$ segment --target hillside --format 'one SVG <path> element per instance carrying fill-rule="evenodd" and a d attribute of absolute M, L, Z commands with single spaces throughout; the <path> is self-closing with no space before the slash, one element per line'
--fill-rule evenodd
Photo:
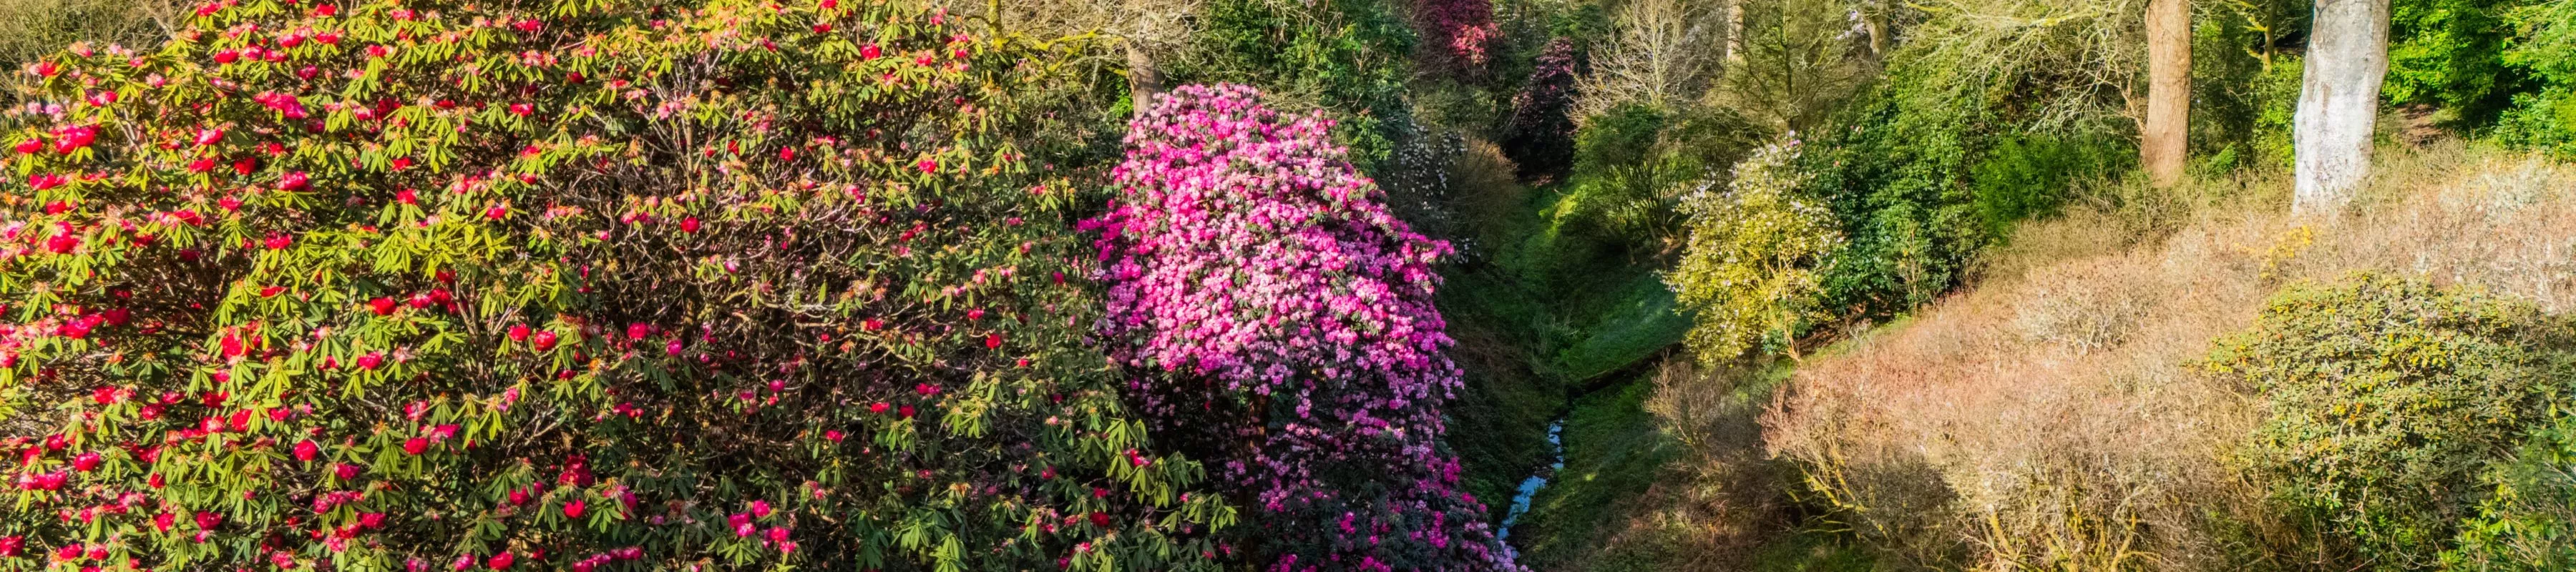
<path fill-rule="evenodd" d="M 2222 337 L 2252 327 L 2277 292 L 2337 283 L 2363 273 L 2486 295 L 2563 321 L 2576 289 L 2576 172 L 2558 161 L 2447 140 L 2416 149 L 2390 148 L 2390 176 L 2371 186 L 2351 219 L 2303 222 L 2282 212 L 2287 190 L 2277 178 L 2202 179 L 2170 193 L 2123 186 L 2056 216 L 2023 224 L 1962 290 L 1894 322 L 1868 327 L 1800 362 L 1711 372 L 1670 363 L 1654 385 L 1589 398 L 1568 428 L 1568 481 L 1553 485 L 1515 539 L 1563 569 L 1869 569 L 1872 555 L 1886 565 L 1981 569 L 2059 564 L 2091 568 L 2298 569 L 2326 563 L 2283 558 L 2353 558 L 2354 545 L 2299 539 L 2320 524 L 2268 494 L 2262 475 L 2244 472 L 2266 410 L 2262 391 L 2204 368 Z M 1585 520 L 1583 527 L 1550 528 L 1568 518 Z"/>
<path fill-rule="evenodd" d="M 2539 572 L 2576 568 L 2576 0 L 595 0 L 0 0 L 0 342 L 0 441 L 16 503 L 0 516 L 0 572 L 570 570 L 1337 572 Z"/>

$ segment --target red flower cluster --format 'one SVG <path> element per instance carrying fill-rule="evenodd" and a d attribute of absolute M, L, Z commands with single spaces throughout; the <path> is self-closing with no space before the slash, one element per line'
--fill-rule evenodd
<path fill-rule="evenodd" d="M 1232 514 L 1199 488 L 1196 464 L 1152 450 L 1097 353 L 1081 356 L 1093 294 L 1053 277 L 1076 271 L 1067 202 L 1024 189 L 1076 187 L 1065 173 L 1020 162 L 1061 124 L 1064 45 L 986 33 L 913 0 L 652 0 L 608 3 L 570 17 L 543 3 L 270 3 L 215 0 L 200 5 L 168 46 L 71 50 L 41 58 L 8 113 L 0 240 L 0 399 L 27 419 L 0 436 L 22 509 L 0 514 L 0 570 L 36 569 L 50 556 L 80 568 L 199 569 L 672 569 L 714 559 L 746 567 L 847 565 L 1016 569 L 1221 552 L 1205 532 Z M 700 525 L 743 519 L 711 542 Z M 1093 495 L 1093 489 L 1197 494 Z"/>

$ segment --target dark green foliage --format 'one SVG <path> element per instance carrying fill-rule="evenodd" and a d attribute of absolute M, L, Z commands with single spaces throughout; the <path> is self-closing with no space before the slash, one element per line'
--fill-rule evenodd
<path fill-rule="evenodd" d="M 1957 99 L 1904 93 L 1909 86 L 1898 77 L 1863 96 L 1830 131 L 1819 134 L 1802 161 L 1813 174 L 1811 195 L 1826 199 L 1848 241 L 1845 249 L 1823 273 L 1823 307 L 1856 317 L 1883 316 L 1908 309 L 1954 286 L 1975 252 L 1991 239 L 1975 213 L 1969 180 L 1970 151 L 1980 138 L 1973 115 L 1985 115 L 1981 100 L 1960 106 Z"/>
<path fill-rule="evenodd" d="M 1576 140 L 1576 164 L 1583 170 L 1577 175 L 1602 173 L 1610 168 L 1640 164 L 1653 149 L 1658 136 L 1666 125 L 1666 114 L 1660 110 L 1643 105 L 1630 104 L 1621 106 L 1591 120 L 1578 134 Z"/>
<path fill-rule="evenodd" d="M 1517 175 L 1525 179 L 1560 176 L 1572 165 L 1575 125 L 1571 112 L 1577 96 L 1577 78 L 1582 73 L 1580 55 L 1569 40 L 1557 39 L 1534 59 L 1523 86 L 1513 99 L 1510 123 L 1505 127 L 1502 150 L 1517 166 Z"/>
<path fill-rule="evenodd" d="M 2520 32 L 2504 57 L 2509 64 L 2528 71 L 2540 86 L 2536 91 L 2514 95 L 2512 108 L 2504 112 L 2496 131 L 2499 139 L 2511 144 L 2544 150 L 2562 157 L 2576 157 L 2576 57 L 2569 56 L 2576 53 L 2576 0 L 2554 0 L 2522 7 L 2511 14 L 2512 27 Z"/>
<path fill-rule="evenodd" d="M 2529 306 L 2473 291 L 2439 288 L 2423 282 L 2362 273 L 2332 284 L 2295 284 L 2270 300 L 2251 330 L 2221 338 L 2204 365 L 2214 373 L 2236 379 L 2260 394 L 2269 412 L 2247 445 L 2246 459 L 2286 503 L 2317 514 L 2336 535 L 2349 538 L 2356 555 L 2369 566 L 2385 570 L 2425 569 L 2454 535 L 2454 523 L 2472 511 L 2489 490 L 2477 484 L 2487 465 L 2517 443 L 2568 381 L 2567 327 Z"/>
<path fill-rule="evenodd" d="M 1823 308 L 1844 319 L 1878 318 L 1908 310 L 1958 285 L 1978 252 L 2020 220 L 2049 214 L 2084 180 L 2096 179 L 2128 169 L 2135 151 L 2129 136 L 2080 127 L 2043 132 L 2025 129 L 2034 122 L 2012 96 L 2021 80 L 1963 81 L 1941 77 L 1940 61 L 1907 55 L 1892 64 L 1887 76 L 1848 103 L 1823 131 L 1803 137 L 1807 149 L 1797 163 L 1807 182 L 1803 193 L 1826 201 L 1847 244 L 1821 272 Z"/>
<path fill-rule="evenodd" d="M 2134 162 L 2135 150 L 2124 141 L 2097 136 L 2057 136 L 2033 134 L 2003 137 L 1972 170 L 1975 213 L 1987 233 L 1998 237 L 2008 234 L 2014 222 L 2054 213 L 2079 185 L 2126 168 Z"/>
<path fill-rule="evenodd" d="M 1660 251 L 1662 242 L 1679 230 L 1678 198 L 1700 188 L 1722 188 L 1724 171 L 1747 152 L 1762 137 L 1763 129 L 1725 109 L 1695 106 L 1670 111 L 1639 104 L 1625 104 L 1591 120 L 1576 136 L 1574 172 L 1569 179 L 1567 197 L 1560 205 L 1559 220 L 1571 223 L 1573 232 L 1595 234 L 1608 241 L 1650 251 Z"/>
<path fill-rule="evenodd" d="M 2569 570 L 2576 567 L 2576 417 L 2559 412 L 2548 426 L 2536 431 L 2514 458 L 2498 467 L 2489 478 L 2493 490 L 2476 517 L 2462 522 L 2456 548 L 2442 555 L 2447 568 L 2504 572 Z"/>
<path fill-rule="evenodd" d="M 2450 108 L 2470 124 L 2484 123 L 2503 108 L 2522 81 L 2520 72 L 2507 66 L 2502 56 L 2512 29 L 2504 25 L 2503 18 L 2520 0 L 2402 0 L 2391 3 L 2389 70 L 2382 94 L 2388 102 L 2439 105 Z"/>
<path fill-rule="evenodd" d="M 2241 168 L 2287 168 L 2291 159 L 2288 146 L 2290 121 L 2299 92 L 2300 60 L 2294 53 L 2282 53 L 2283 36 L 2303 27 L 2311 3 L 2276 0 L 2218 4 L 2199 18 L 2194 28 L 2190 148 L 2204 172 L 2224 172 Z"/>
<path fill-rule="evenodd" d="M 1415 38 L 1406 21 L 1384 0 L 1215 0 L 1202 7 L 1200 27 L 1186 53 L 1168 70 L 1170 83 L 1238 83 L 1257 87 L 1287 107 L 1321 110 L 1339 122 L 1334 138 L 1350 147 L 1351 160 L 1364 172 L 1383 179 L 1401 147 L 1420 135 L 1405 101 L 1408 62 Z"/>
<path fill-rule="evenodd" d="M 2576 89 L 2554 87 L 2538 93 L 2516 95 L 2514 107 L 2503 114 L 2497 130 L 2498 138 L 2511 144 L 2542 150 L 2560 157 L 2576 157 Z"/>
<path fill-rule="evenodd" d="M 2294 159 L 2293 132 L 2297 99 L 2300 92 L 2304 61 L 2287 57 L 2279 59 L 2264 73 L 2258 77 L 2252 91 L 2258 113 L 2248 140 L 2254 164 L 2287 168 Z"/>

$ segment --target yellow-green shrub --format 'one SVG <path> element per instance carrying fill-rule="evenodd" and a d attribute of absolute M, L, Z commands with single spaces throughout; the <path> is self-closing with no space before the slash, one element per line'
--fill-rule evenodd
<path fill-rule="evenodd" d="M 1777 347 L 1792 350 L 1797 333 L 1827 316 L 1818 302 L 1821 287 L 1816 271 L 1843 243 L 1827 208 L 1797 193 L 1804 182 L 1794 165 L 1798 150 L 1795 142 L 1764 147 L 1737 167 L 1730 187 L 1722 192 L 1702 191 L 1685 197 L 1683 207 L 1690 220 L 1685 254 L 1678 268 L 1666 278 L 1681 303 L 1698 313 L 1687 341 L 1700 356 L 1712 359 L 1734 357 L 1750 350 Z"/>
<path fill-rule="evenodd" d="M 2335 534 L 2349 534 L 2359 557 L 2380 569 L 2422 569 L 2453 535 L 2453 524 L 2475 507 L 2487 492 L 2476 483 L 2491 461 L 2518 441 L 2567 381 L 2568 363 L 2553 350 L 2567 342 L 2567 329 L 2533 307 L 2469 289 L 2442 288 L 2422 282 L 2362 272 L 2333 283 L 2296 284 L 2270 299 L 2252 329 L 2221 338 L 2204 365 L 2216 374 L 2242 382 L 2261 395 L 2269 411 L 2242 454 L 2259 474 L 2272 480 L 2277 498 L 2322 516 Z"/>
<path fill-rule="evenodd" d="M 2479 515 L 2461 523 L 2455 548 L 2442 554 L 2446 568 L 2494 571 L 2539 571 L 2576 569 L 2576 416 L 2558 414 L 2550 426 L 2537 431 L 2512 461 L 2498 468 L 2487 478 L 2492 485 L 2491 495 L 2480 507 Z"/>

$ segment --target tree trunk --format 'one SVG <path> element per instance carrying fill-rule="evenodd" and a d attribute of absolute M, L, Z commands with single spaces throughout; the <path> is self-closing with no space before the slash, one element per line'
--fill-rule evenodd
<path fill-rule="evenodd" d="M 1890 8 L 1885 2 L 1873 2 L 1861 13 L 1867 36 L 1868 60 L 1873 68 L 1885 60 L 1887 27 L 1885 15 Z"/>
<path fill-rule="evenodd" d="M 2169 187 L 2180 181 L 2185 171 L 2190 93 L 2191 42 L 2189 0 L 2149 0 L 2145 17 L 2150 69 L 2148 99 L 2140 146 L 2141 164 L 2153 186 Z"/>
<path fill-rule="evenodd" d="M 2302 89 L 2295 117 L 2295 167 L 2294 214 L 2332 214 L 2351 201 L 2351 195 L 2369 173 L 2379 93 L 2388 65 L 2387 48 L 2390 14 L 2389 0 L 2317 0 Z"/>
<path fill-rule="evenodd" d="M 1160 93 L 1163 89 L 1159 72 L 1150 54 L 1134 38 L 1125 42 L 1125 57 L 1127 68 L 1127 81 L 1131 96 L 1133 114 L 1141 114 L 1151 107 L 1153 96 Z"/>
<path fill-rule="evenodd" d="M 1744 10 L 1743 3 L 1747 0 L 1730 0 L 1726 3 L 1722 42 L 1724 55 L 1723 61 L 1728 64 L 1741 63 L 1747 44 L 1744 40 Z"/>

